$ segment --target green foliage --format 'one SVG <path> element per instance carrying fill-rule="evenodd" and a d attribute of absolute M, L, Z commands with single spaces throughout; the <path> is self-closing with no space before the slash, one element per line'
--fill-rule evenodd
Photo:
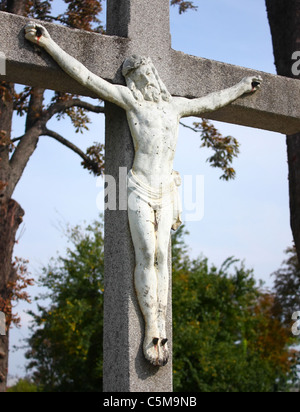
<path fill-rule="evenodd" d="M 191 261 L 184 240 L 185 231 L 183 226 L 173 237 L 173 312 L 174 346 L 174 383 L 176 391 L 191 392 L 267 392 L 287 390 L 297 379 L 297 353 L 292 350 L 293 340 L 290 333 L 274 310 L 274 294 L 261 291 L 255 280 L 252 272 L 232 258 L 227 259 L 219 269 L 209 265 L 206 257 Z M 40 297 L 50 302 L 47 308 L 39 305 L 39 314 L 33 314 L 32 336 L 29 340 L 30 350 L 26 353 L 34 382 L 42 391 L 59 392 L 100 391 L 102 386 L 103 270 L 104 263 L 102 225 L 95 222 L 85 230 L 79 227 L 67 230 L 67 235 L 72 245 L 67 251 L 66 257 L 53 260 L 41 275 L 41 285 L 48 291 Z"/>
<path fill-rule="evenodd" d="M 286 249 L 287 259 L 283 262 L 281 268 L 277 271 L 272 274 L 275 278 L 274 285 L 276 293 L 276 303 L 278 306 L 278 310 L 282 313 L 284 320 L 286 324 L 291 324 L 292 314 L 300 310 L 300 267 L 295 246 Z"/>
<path fill-rule="evenodd" d="M 7 387 L 7 392 L 10 393 L 34 393 L 38 392 L 38 389 L 37 387 L 34 383 L 33 384 L 29 378 L 22 378 L 24 379 L 19 379 L 16 384 L 8 388 Z"/>
<path fill-rule="evenodd" d="M 256 284 L 252 271 L 245 269 L 244 265 L 234 266 L 237 262 L 231 258 L 227 259 L 219 270 L 214 266 L 209 267 L 207 258 L 201 258 L 192 262 L 182 247 L 183 228 L 176 235 L 173 245 L 173 325 L 175 333 L 174 340 L 174 380 L 175 390 L 185 392 L 193 391 L 198 392 L 267 392 L 285 390 L 291 378 L 295 378 L 293 367 L 296 360 L 294 352 L 289 348 L 292 344 L 291 334 L 273 315 L 272 309 L 274 300 L 272 295 L 262 293 Z"/>
<path fill-rule="evenodd" d="M 29 341 L 30 349 L 25 356 L 30 360 L 28 367 L 33 370 L 33 380 L 46 392 L 81 392 L 102 391 L 102 379 L 103 299 L 104 243 L 102 234 L 103 230 L 101 223 L 95 222 L 84 231 L 79 227 L 68 229 L 67 234 L 72 247 L 68 249 L 66 258 L 59 257 L 56 261 L 52 261 L 48 268 L 44 268 L 40 281 L 41 286 L 47 289 L 47 293 L 41 297 L 50 299 L 51 303 L 49 307 L 38 306 L 39 310 L 38 314 L 31 313 L 34 320 L 32 329 L 33 333 Z"/>

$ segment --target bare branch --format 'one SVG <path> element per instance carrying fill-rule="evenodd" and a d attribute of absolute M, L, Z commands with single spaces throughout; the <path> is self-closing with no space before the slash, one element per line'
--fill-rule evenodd
<path fill-rule="evenodd" d="M 30 97 L 27 114 L 25 129 L 26 133 L 21 138 L 18 145 L 15 149 L 9 163 L 11 167 L 11 176 L 7 190 L 7 193 L 11 196 L 17 184 L 20 179 L 27 164 L 31 156 L 35 151 L 41 132 L 43 129 L 45 121 L 40 115 L 43 111 L 44 89 L 40 88 L 31 88 Z"/>
<path fill-rule="evenodd" d="M 46 119 L 48 120 L 54 116 L 55 114 L 63 112 L 63 111 L 72 107 L 79 107 L 95 113 L 104 113 L 105 111 L 104 107 L 91 104 L 82 100 L 78 99 L 71 99 L 73 100 L 68 100 L 54 103 L 50 106 L 45 114 Z"/>
<path fill-rule="evenodd" d="M 182 122 L 180 122 L 180 125 L 193 131 L 197 133 L 201 133 L 202 131 L 193 127 L 187 125 Z"/>
<path fill-rule="evenodd" d="M 86 160 L 86 156 L 84 152 L 83 152 L 75 145 L 68 140 L 63 137 L 56 132 L 45 128 L 44 133 L 43 131 L 42 135 L 51 137 L 53 138 L 64 145 L 65 146 L 69 148 L 76 153 L 85 160 Z"/>
<path fill-rule="evenodd" d="M 68 140 L 66 139 L 56 132 L 45 128 L 42 134 L 40 135 L 47 136 L 54 138 L 54 139 L 70 149 L 81 157 L 85 163 L 90 165 L 92 170 L 94 170 L 94 173 L 97 174 L 99 167 L 98 163 L 95 162 L 91 160 L 89 156 L 85 154 L 82 150 Z"/>
<path fill-rule="evenodd" d="M 18 138 L 20 141 L 13 154 L 10 160 L 11 175 L 8 187 L 7 192 L 11 197 L 17 184 L 20 179 L 25 168 L 31 156 L 35 150 L 37 145 L 40 134 L 43 126 L 39 120 L 35 125 L 28 130 L 21 138 Z"/>
<path fill-rule="evenodd" d="M 11 142 L 14 143 L 19 141 L 25 136 L 23 135 L 21 136 L 20 137 L 11 139 Z"/>

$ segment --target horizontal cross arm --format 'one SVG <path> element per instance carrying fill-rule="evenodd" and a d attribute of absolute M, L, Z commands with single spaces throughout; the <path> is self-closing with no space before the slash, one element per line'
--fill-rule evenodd
<path fill-rule="evenodd" d="M 6 63 L 6 76 L 3 75 L 4 65 L 2 60 L 0 75 L 1 80 L 65 92 L 94 97 L 91 92 L 66 75 L 46 52 L 25 39 L 24 27 L 31 19 L 7 13 L 0 12 L 0 46 L 1 58 L 5 57 Z M 45 26 L 53 39 L 68 53 L 86 65 L 89 70 L 107 80 L 114 82 L 122 81 L 120 70 L 121 64 L 127 56 L 128 39 L 114 36 L 107 36 L 69 28 L 55 24 L 39 22 Z"/>
<path fill-rule="evenodd" d="M 203 116 L 210 119 L 287 134 L 294 134 L 300 132 L 300 81 L 240 67 L 210 60 L 187 55 L 177 51 L 172 51 L 172 78 L 167 85 L 172 95 L 183 96 L 193 98 L 204 96 L 212 92 L 228 88 L 241 81 L 243 77 L 260 75 L 263 79 L 261 90 L 252 95 L 246 96 L 226 107 L 217 111 Z"/>
<path fill-rule="evenodd" d="M 212 113 L 202 116 L 215 120 L 278 132 L 285 134 L 294 134 L 300 131 L 300 81 L 214 61 L 191 56 L 173 50 L 163 56 L 163 63 L 156 59 L 158 64 L 158 70 L 172 95 L 196 98 L 204 96 L 212 92 L 225 89 L 239 82 L 243 77 L 261 75 L 263 79 L 262 90 L 252 96 L 247 96 L 224 108 Z M 0 80 L 40 87 L 65 92 L 95 97 L 91 92 L 66 75 L 46 52 L 26 41 L 24 35 L 24 27 L 29 19 L 11 14 L 0 12 L 0 35 L 1 41 L 0 52 L 6 56 L 6 76 L 0 76 Z M 49 31 L 53 39 L 66 51 L 85 65 L 90 71 L 111 82 L 120 83 L 124 82 L 120 69 L 124 60 L 133 52 L 129 39 L 115 36 L 107 36 L 71 29 L 49 23 L 43 24 Z M 169 70 L 163 70 L 167 66 Z M 1 63 L 0 69 L 4 67 Z"/>

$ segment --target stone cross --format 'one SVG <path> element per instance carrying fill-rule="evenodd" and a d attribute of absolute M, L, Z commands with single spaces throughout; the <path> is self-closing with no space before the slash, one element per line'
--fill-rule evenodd
<path fill-rule="evenodd" d="M 121 72 L 122 63 L 131 54 L 150 56 L 163 81 L 172 95 L 193 98 L 204 96 L 214 91 L 225 89 L 237 83 L 244 77 L 253 75 L 253 70 L 243 68 L 186 55 L 180 52 L 172 50 L 169 29 L 169 0 L 107 0 L 107 32 L 105 36 L 43 23 L 58 44 L 95 74 L 111 82 L 120 84 L 124 82 Z M 150 365 L 144 358 L 142 348 L 143 321 L 133 287 L 134 257 L 126 210 L 107 210 L 105 218 L 105 286 L 104 341 L 104 391 L 117 392 L 165 392 L 172 391 L 172 361 L 162 368 Z M 263 80 L 263 90 L 250 98 L 240 99 L 231 105 L 203 117 L 288 134 L 294 134 L 300 131 L 300 81 L 259 72 Z M 0 76 L 3 80 L 94 97 L 91 92 L 64 74 L 47 54 L 38 49 L 33 53 L 32 46 L 24 40 L 24 27 L 29 19 L 0 12 L 1 51 L 6 57 L 6 76 Z M 120 167 L 131 168 L 134 155 L 134 150 L 125 112 L 114 105 L 106 103 L 106 173 L 118 180 Z M 168 308 L 168 338 L 172 333 L 171 292 Z"/>

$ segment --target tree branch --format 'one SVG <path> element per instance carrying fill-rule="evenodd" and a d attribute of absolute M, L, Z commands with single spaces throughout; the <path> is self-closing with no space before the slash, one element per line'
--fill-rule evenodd
<path fill-rule="evenodd" d="M 104 107 L 91 104 L 86 102 L 79 99 L 74 99 L 70 100 L 59 102 L 54 103 L 48 108 L 46 113 L 45 114 L 46 119 L 49 120 L 56 114 L 61 112 L 72 107 L 79 107 L 95 113 L 105 113 L 105 111 Z"/>
<path fill-rule="evenodd" d="M 38 121 L 35 125 L 28 130 L 21 138 L 18 138 L 20 141 L 13 154 L 10 160 L 10 165 L 11 175 L 7 191 L 10 197 L 11 197 L 18 182 L 19 181 L 26 166 L 37 145 L 38 141 L 42 128 L 42 124 Z"/>
<path fill-rule="evenodd" d="M 16 186 L 21 177 L 26 166 L 31 156 L 34 152 L 38 143 L 39 137 L 44 125 L 40 115 L 43 111 L 44 89 L 36 87 L 38 88 L 32 88 L 30 95 L 30 99 L 28 107 L 25 129 L 26 132 L 15 149 L 9 163 L 10 165 L 11 175 L 8 186 L 7 191 L 10 197 L 11 197 Z"/>
<path fill-rule="evenodd" d="M 193 127 L 187 125 L 182 122 L 180 122 L 180 125 L 193 131 L 197 133 L 201 133 L 203 131 L 198 129 L 197 129 Z"/>
<path fill-rule="evenodd" d="M 88 164 L 95 170 L 98 170 L 98 165 L 97 163 L 92 161 L 84 152 L 75 145 L 68 140 L 66 139 L 56 132 L 45 128 L 41 136 L 48 136 L 54 138 L 54 139 L 70 149 L 77 154 Z"/>

